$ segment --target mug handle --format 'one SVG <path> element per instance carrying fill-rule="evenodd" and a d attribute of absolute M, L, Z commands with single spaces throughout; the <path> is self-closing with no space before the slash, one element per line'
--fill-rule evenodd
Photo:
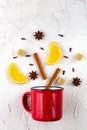
<path fill-rule="evenodd" d="M 24 108 L 27 112 L 31 112 L 31 92 L 25 92 L 23 95 L 22 100 L 22 104 Z"/>

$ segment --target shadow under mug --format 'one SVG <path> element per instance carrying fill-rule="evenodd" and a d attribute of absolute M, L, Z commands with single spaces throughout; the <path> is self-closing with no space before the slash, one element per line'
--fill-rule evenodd
<path fill-rule="evenodd" d="M 62 112 L 63 96 L 63 88 L 61 87 L 51 86 L 51 88 L 46 90 L 45 87 L 46 86 L 36 86 L 38 87 L 33 87 L 31 88 L 31 92 L 26 92 L 23 94 L 22 101 L 23 106 L 26 111 L 31 113 L 32 114 L 32 118 L 35 120 L 40 121 L 56 121 L 61 119 L 62 117 Z"/>

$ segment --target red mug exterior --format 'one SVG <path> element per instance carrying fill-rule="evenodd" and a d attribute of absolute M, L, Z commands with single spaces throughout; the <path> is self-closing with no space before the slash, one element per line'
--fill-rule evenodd
<path fill-rule="evenodd" d="M 56 121 L 61 119 L 62 117 L 62 112 L 63 96 L 63 88 L 61 87 L 50 87 L 52 88 L 48 90 L 44 89 L 41 89 L 41 87 L 33 87 L 32 89 L 31 87 L 31 92 L 28 92 L 24 93 L 23 97 L 22 98 L 22 102 L 23 106 L 27 112 L 31 112 L 32 116 L 33 119 L 39 121 Z M 44 85 L 43 87 L 45 88 Z"/>

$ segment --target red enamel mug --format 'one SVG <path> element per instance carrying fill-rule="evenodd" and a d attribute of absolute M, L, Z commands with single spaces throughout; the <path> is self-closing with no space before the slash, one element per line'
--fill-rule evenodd
<path fill-rule="evenodd" d="M 50 89 L 45 89 L 45 86 L 36 86 L 38 87 L 33 87 L 31 88 L 31 92 L 26 92 L 23 94 L 22 101 L 23 106 L 26 111 L 31 113 L 33 119 L 39 121 L 56 121 L 61 119 L 62 117 L 62 112 L 63 96 L 63 88 L 61 87 L 57 87 L 53 86 L 52 85 Z"/>

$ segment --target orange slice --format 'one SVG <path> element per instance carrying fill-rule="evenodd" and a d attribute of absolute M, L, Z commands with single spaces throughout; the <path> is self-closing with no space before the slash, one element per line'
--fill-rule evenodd
<path fill-rule="evenodd" d="M 15 63 L 10 63 L 9 67 L 8 68 L 8 77 L 15 83 L 21 84 L 25 83 L 29 81 L 27 77 L 21 72 Z"/>
<path fill-rule="evenodd" d="M 55 42 L 51 42 L 50 45 L 49 52 L 47 57 L 46 64 L 55 64 L 59 62 L 61 60 L 62 56 L 62 50 L 60 46 L 60 45 Z"/>

